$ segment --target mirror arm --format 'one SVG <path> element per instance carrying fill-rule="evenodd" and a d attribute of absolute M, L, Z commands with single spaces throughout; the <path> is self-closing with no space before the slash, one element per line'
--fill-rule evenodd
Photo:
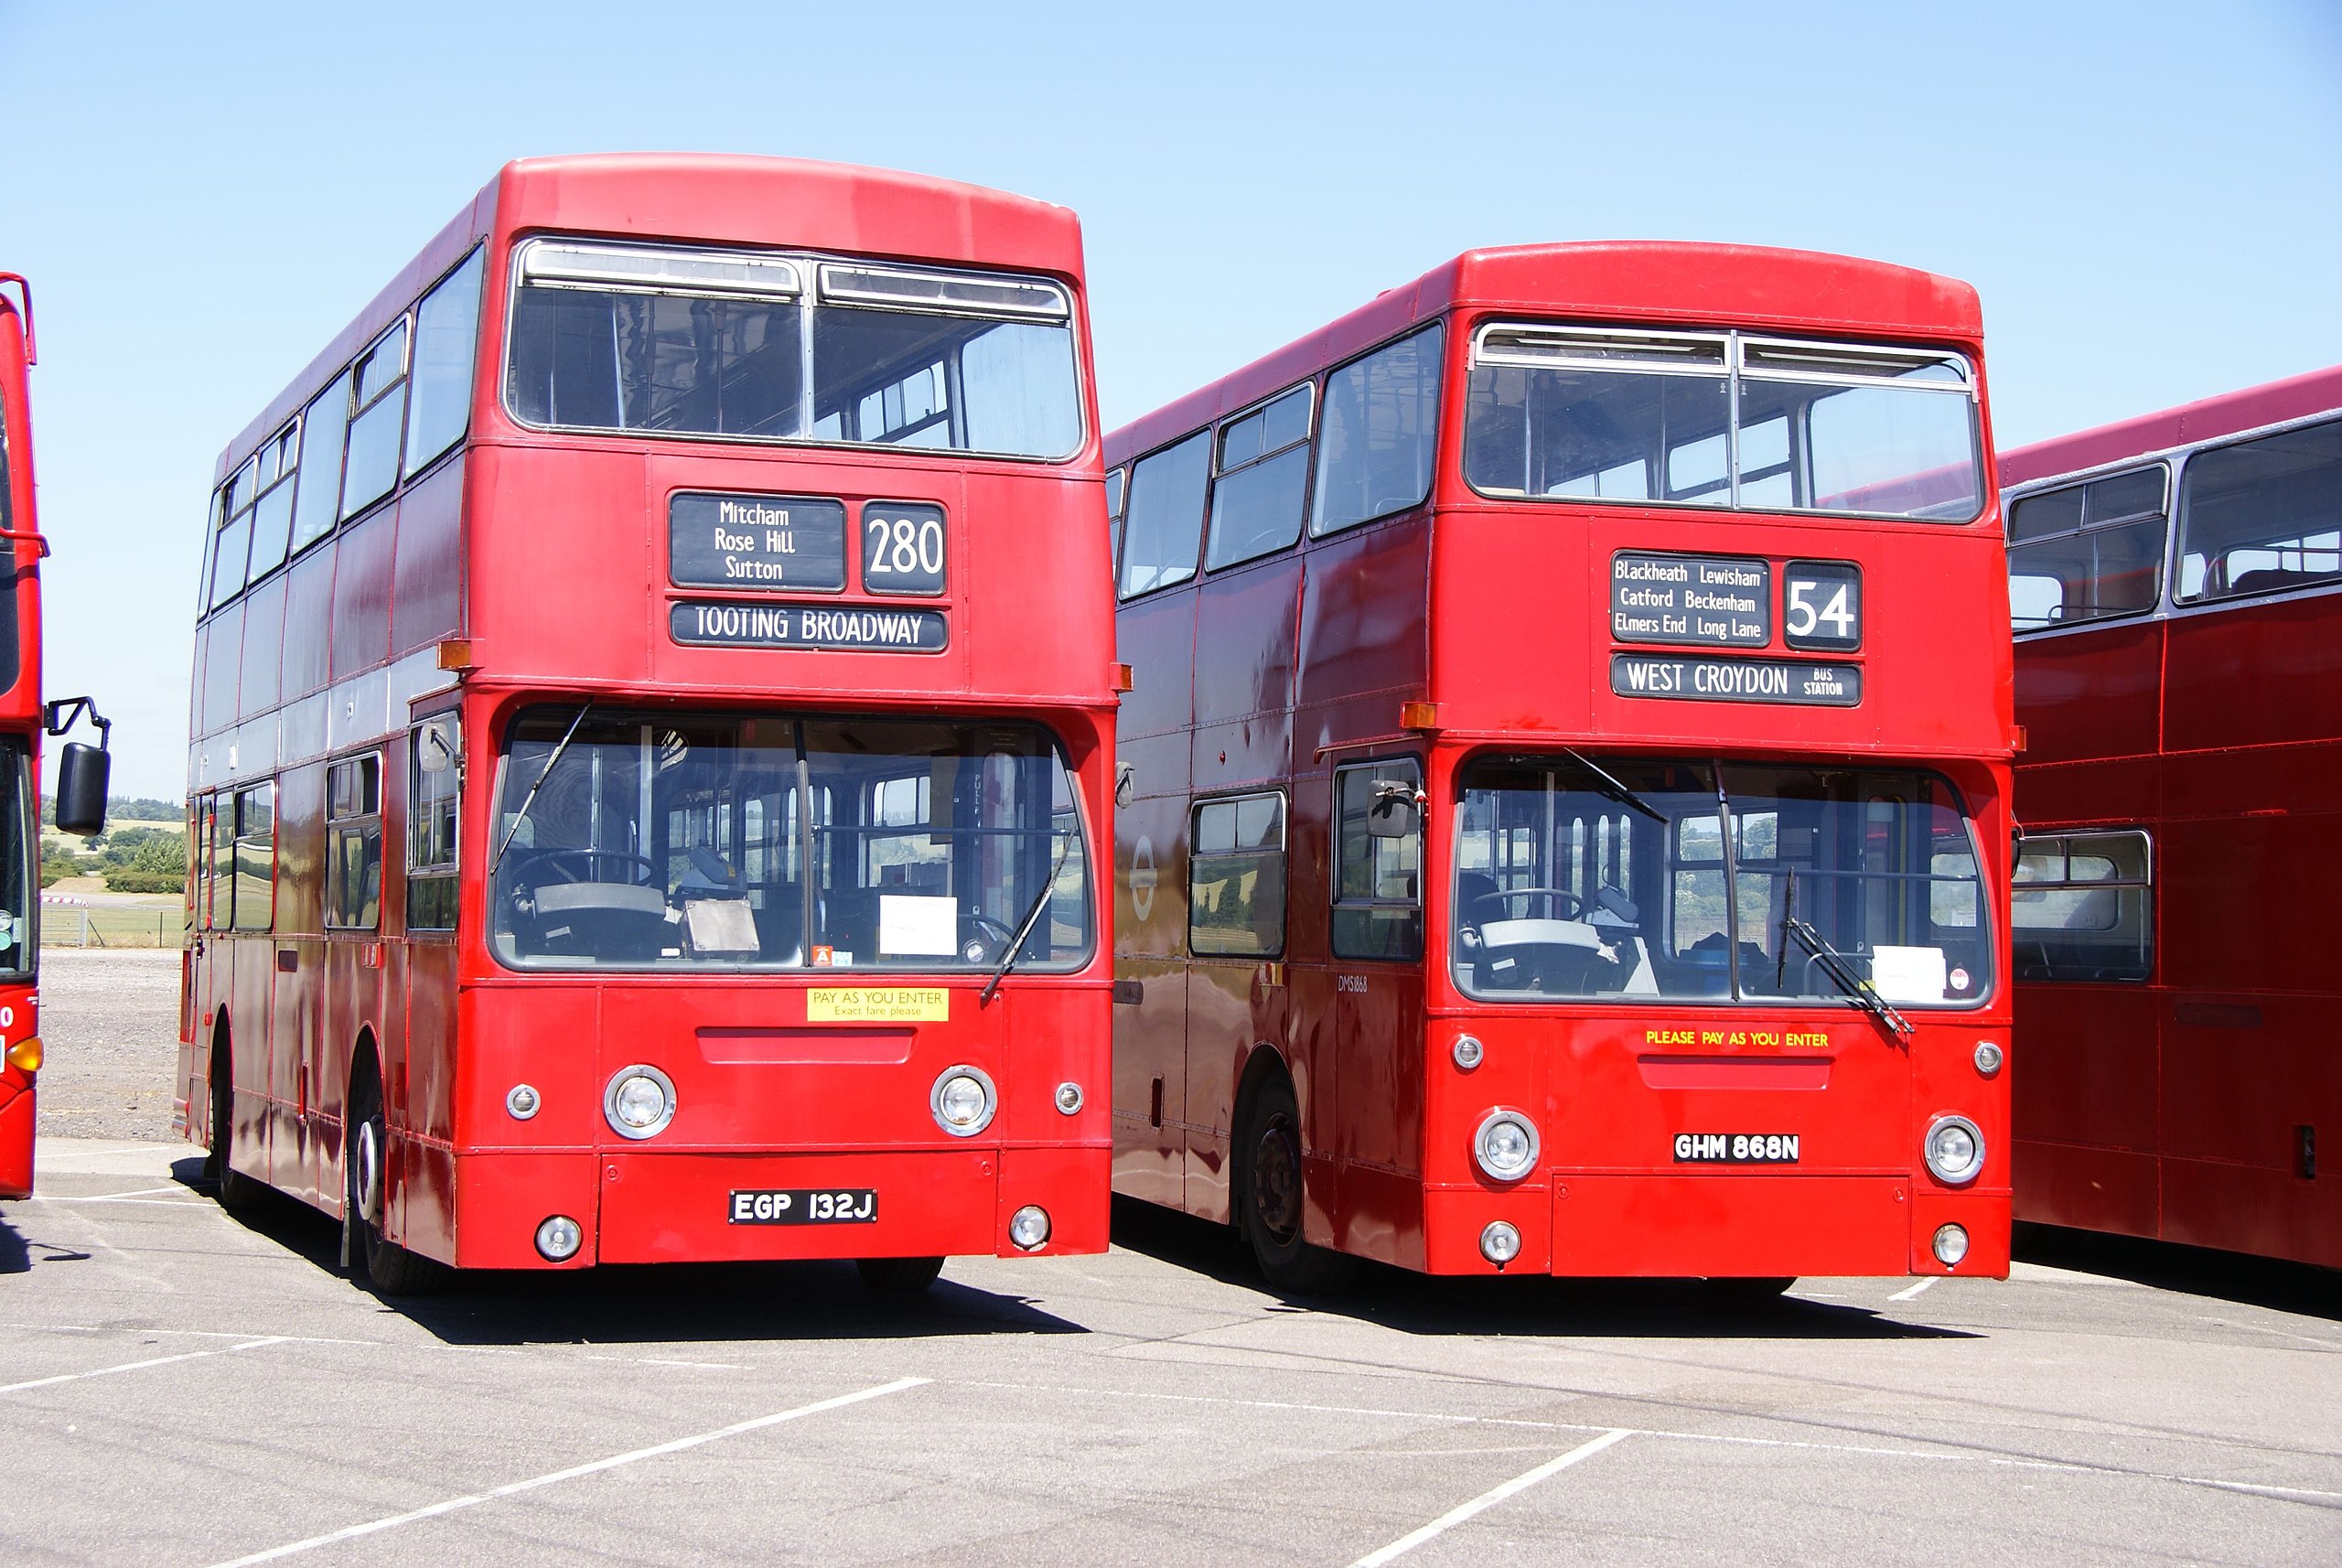
<path fill-rule="evenodd" d="M 101 732 L 100 751 L 109 751 L 112 723 L 99 713 L 91 697 L 85 696 L 55 700 L 46 704 L 43 711 L 44 725 L 48 735 L 62 737 L 84 714 Z"/>

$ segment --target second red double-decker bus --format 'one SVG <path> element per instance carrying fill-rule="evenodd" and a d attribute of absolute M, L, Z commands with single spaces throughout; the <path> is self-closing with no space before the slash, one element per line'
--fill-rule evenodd
<path fill-rule="evenodd" d="M 2319 1133 L 2342 1126 L 2342 1074 L 2333 1036 L 2337 984 L 2323 947 L 2328 891 L 2342 881 L 2342 714 L 2329 683 L 2342 678 L 2342 370 L 2335 368 L 2004 453 L 2018 714 L 2029 738 L 2016 782 L 2024 837 L 2013 890 L 2017 1032 L 2023 1064 L 2014 1103 L 2014 1182 L 2018 1218 L 2342 1267 L 2342 1186 L 2319 1162 Z"/>
<path fill-rule="evenodd" d="M 262 1180 L 336 1215 L 378 1285 L 411 1288 L 429 1261 L 493 1268 L 699 1259 L 857 1258 L 876 1284 L 924 1284 L 945 1254 L 1097 1251 L 1106 1244 L 1108 975 L 1093 861 L 1110 807 L 1112 637 L 1078 223 L 1064 209 L 936 179 L 772 159 L 675 156 L 539 159 L 510 165 L 222 455 L 208 533 L 195 671 L 193 925 L 179 1081 L 189 1136 L 211 1143 L 224 1201 Z"/>
<path fill-rule="evenodd" d="M 1618 242 L 1473 252 L 1109 438 L 1124 658 L 1136 678 L 1122 714 L 1117 853 L 1116 1187 L 1241 1227 L 1271 1280 L 1297 1290 L 1330 1284 L 1345 1253 L 1438 1273 L 1709 1276 L 1776 1290 L 1798 1274 L 2003 1273 L 2008 1255 L 2004 889 L 2011 722 L 2003 551 L 1991 478 L 1977 299 L 1962 284 L 1862 260 L 1724 246 Z"/>
<path fill-rule="evenodd" d="M 84 698 L 43 706 L 39 562 L 48 551 L 37 521 L 27 376 L 35 353 L 29 285 L 18 274 L 0 273 L 0 560 L 7 580 L 0 585 L 0 1197 L 25 1197 L 33 1190 L 38 1076 L 44 1055 L 38 1017 L 38 757 L 42 729 L 60 734 L 85 711 L 106 734 L 111 728 Z M 101 831 L 106 801 L 106 759 L 103 751 L 69 744 L 60 757 L 57 818 L 61 831 L 86 835 Z"/>

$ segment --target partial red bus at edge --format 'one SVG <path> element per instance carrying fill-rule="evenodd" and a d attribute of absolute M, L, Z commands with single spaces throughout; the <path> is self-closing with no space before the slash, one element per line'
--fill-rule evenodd
<path fill-rule="evenodd" d="M 2342 874 L 2342 724 L 2332 694 L 2342 656 L 2342 367 L 2308 373 L 2004 453 L 2017 702 L 2028 745 L 2016 770 L 2021 858 L 2014 887 L 2018 1076 L 2014 1172 L 2018 1219 L 2342 1267 L 2342 1194 L 2331 1172 L 2342 1091 L 2335 1068 L 2326 892 Z"/>

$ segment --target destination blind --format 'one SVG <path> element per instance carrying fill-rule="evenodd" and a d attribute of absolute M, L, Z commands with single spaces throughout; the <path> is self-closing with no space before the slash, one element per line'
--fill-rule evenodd
<path fill-rule="evenodd" d="M 1771 567 L 1764 559 L 1619 552 L 1613 555 L 1611 610 L 1612 636 L 1620 641 L 1761 649 L 1771 643 Z"/>
<path fill-rule="evenodd" d="M 681 601 L 671 606 L 671 636 L 681 645 L 931 653 L 943 650 L 948 644 L 948 623 L 943 613 L 922 609 L 873 608 L 834 604 L 811 605 Z"/>
<path fill-rule="evenodd" d="M 1862 697 L 1862 669 L 1856 664 L 1767 660 L 1613 654 L 1610 687 L 1619 696 L 1714 702 L 1760 703 L 1842 707 L 1858 706 Z"/>
<path fill-rule="evenodd" d="M 838 591 L 846 587 L 846 508 L 833 499 L 785 495 L 680 493 L 670 500 L 670 577 L 676 585 L 772 591 Z"/>

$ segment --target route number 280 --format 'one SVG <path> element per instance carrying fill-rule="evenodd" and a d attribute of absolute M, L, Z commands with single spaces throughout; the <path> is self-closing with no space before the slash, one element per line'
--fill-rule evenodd
<path fill-rule="evenodd" d="M 942 508 L 923 504 L 870 504 L 864 509 L 862 521 L 865 532 L 864 586 L 869 593 L 940 595 L 945 587 L 947 557 L 945 517 Z"/>
<path fill-rule="evenodd" d="M 1862 647 L 1862 584 L 1860 567 L 1851 563 L 1790 562 L 1783 571 L 1783 628 L 1785 642 L 1792 649 L 1850 651 Z"/>

